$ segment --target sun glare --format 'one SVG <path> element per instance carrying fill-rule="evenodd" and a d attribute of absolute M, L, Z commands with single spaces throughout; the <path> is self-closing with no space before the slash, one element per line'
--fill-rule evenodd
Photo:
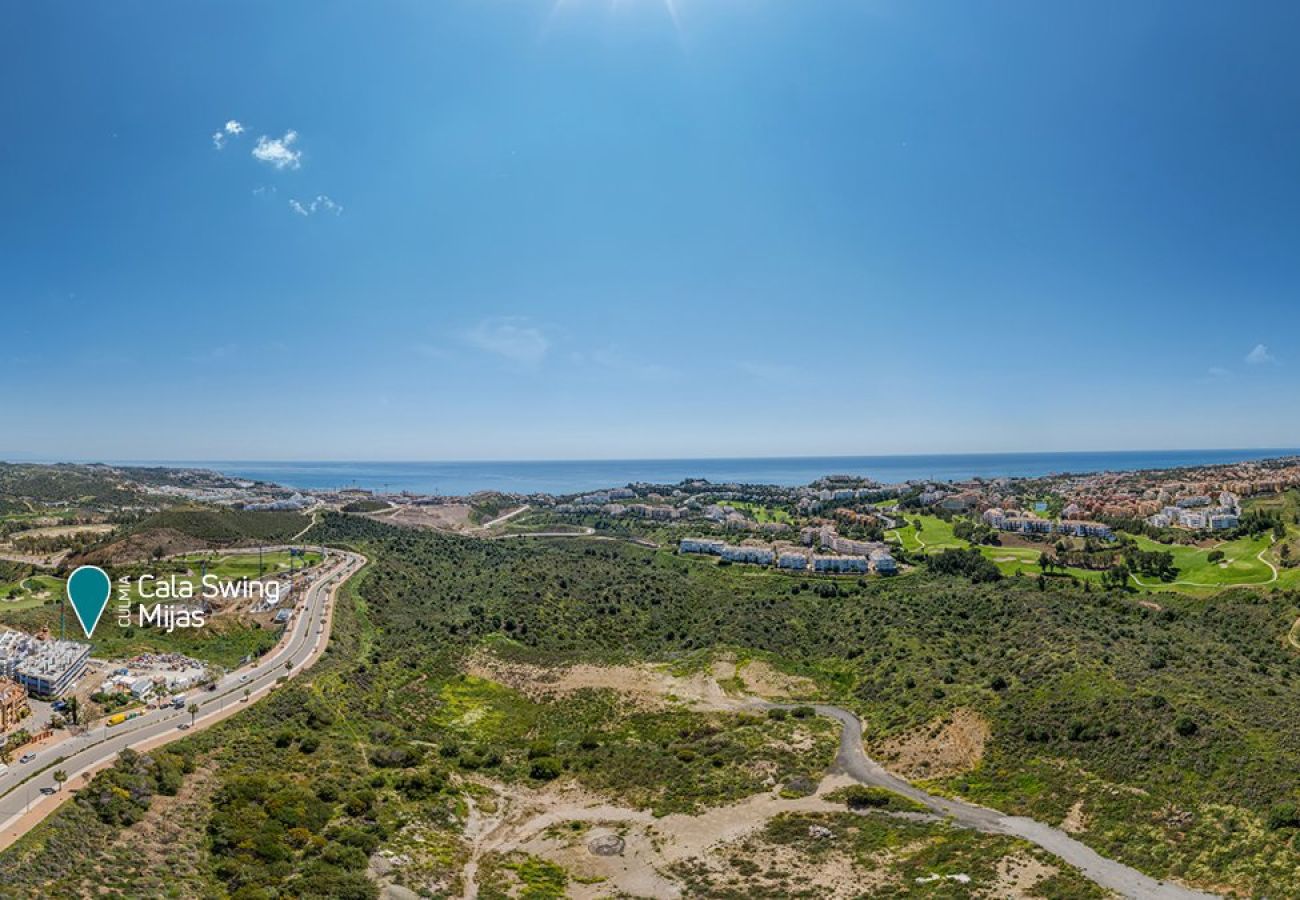
<path fill-rule="evenodd" d="M 604 2 L 611 14 L 615 13 L 623 9 L 652 5 L 660 7 L 666 14 L 677 31 L 681 32 L 681 24 L 678 6 L 679 0 L 555 0 L 548 16 L 548 22 L 553 20 L 563 12 L 577 9 L 581 7 L 589 7 Z"/>

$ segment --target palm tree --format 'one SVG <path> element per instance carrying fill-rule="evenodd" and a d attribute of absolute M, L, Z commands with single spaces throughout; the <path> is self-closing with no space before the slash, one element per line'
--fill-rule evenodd
<path fill-rule="evenodd" d="M 58 790 L 62 791 L 62 786 L 68 779 L 67 771 L 60 769 L 53 771 L 52 777 L 58 785 Z"/>
<path fill-rule="evenodd" d="M 243 696 L 243 700 L 246 701 L 250 698 L 251 694 L 251 689 L 245 688 Z"/>
<path fill-rule="evenodd" d="M 196 703 L 191 703 L 188 708 L 188 712 L 190 713 L 191 717 L 191 726 L 194 724 L 199 708 Z"/>

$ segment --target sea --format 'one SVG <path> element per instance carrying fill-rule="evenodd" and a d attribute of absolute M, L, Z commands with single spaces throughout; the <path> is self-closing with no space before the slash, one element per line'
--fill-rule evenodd
<path fill-rule="evenodd" d="M 979 477 L 1033 477 L 1051 474 L 1174 468 L 1300 455 L 1297 449 L 1218 449 L 1093 452 L 1004 453 L 913 455 L 609 460 L 390 462 L 155 461 L 126 463 L 211 469 L 233 477 L 270 482 L 301 489 L 361 488 L 378 492 L 408 492 L 425 495 L 461 496 L 480 491 L 570 494 L 636 483 L 675 484 L 685 479 L 702 478 L 717 483 L 804 485 L 828 475 L 855 475 L 890 483 L 912 480 L 948 481 Z"/>

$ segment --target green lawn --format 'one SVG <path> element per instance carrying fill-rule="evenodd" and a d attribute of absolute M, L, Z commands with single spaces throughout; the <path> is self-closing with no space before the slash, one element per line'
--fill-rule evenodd
<path fill-rule="evenodd" d="M 1038 576 L 1042 571 L 1037 563 L 1044 549 L 1025 547 L 981 546 L 980 550 L 983 555 L 992 560 L 1006 576 L 1024 575 Z M 1102 572 L 1070 567 L 1063 569 L 1053 569 L 1053 574 L 1063 572 L 1078 579 L 1099 582 Z"/>
<path fill-rule="evenodd" d="M 47 602 L 61 598 L 63 594 L 63 581 L 52 576 L 36 575 L 16 581 L 0 584 L 0 610 L 19 610 L 40 606 Z"/>
<path fill-rule="evenodd" d="M 1278 549 L 1272 546 L 1271 534 L 1253 538 L 1242 538 L 1207 547 L 1161 544 L 1143 536 L 1135 538 L 1140 549 L 1147 551 L 1167 551 L 1173 553 L 1179 576 L 1175 582 L 1167 583 L 1141 577 L 1134 585 L 1140 588 L 1195 594 L 1203 594 L 1233 586 L 1274 586 L 1286 588 L 1300 588 L 1300 568 L 1281 568 Z M 931 515 L 908 514 L 901 519 L 906 525 L 887 534 L 909 552 L 931 553 L 951 548 L 964 548 L 970 545 L 954 535 L 952 524 Z M 980 546 L 980 552 L 995 563 L 1006 576 L 1040 574 L 1039 555 L 1052 547 L 1046 544 L 1041 547 Z M 1082 580 L 1098 582 L 1102 572 L 1075 568 L 1055 570 Z M 1224 552 L 1224 559 L 1210 562 L 1207 556 L 1214 548 Z M 1262 550 L 1266 559 L 1279 569 L 1277 577 L 1266 563 L 1258 559 Z M 918 535 L 914 523 L 919 520 L 922 527 Z M 1297 531 L 1292 525 L 1293 540 Z"/>
<path fill-rule="evenodd" d="M 766 506 L 757 503 L 742 501 L 725 501 L 722 505 L 729 506 L 743 512 L 748 512 L 759 524 L 774 523 L 790 523 L 792 516 L 785 510 Z"/>
<path fill-rule="evenodd" d="M 901 521 L 907 523 L 901 527 L 888 532 L 907 552 L 921 551 L 927 553 L 953 548 L 961 549 L 969 546 L 968 542 L 955 537 L 952 524 L 934 516 L 922 514 L 907 513 L 901 517 Z M 922 529 L 917 533 L 916 524 L 919 520 Z"/>
<path fill-rule="evenodd" d="M 1271 545 L 1271 536 L 1264 535 L 1254 538 L 1242 538 L 1217 544 L 1210 548 L 1181 545 L 1164 545 L 1141 536 L 1135 538 L 1140 549 L 1148 551 L 1172 552 L 1179 574 L 1174 586 L 1216 588 L 1239 585 L 1264 585 L 1274 582 L 1273 570 L 1257 557 Z M 1209 561 L 1208 555 L 1213 548 L 1224 553 L 1224 558 L 1215 562 Z M 1144 587 L 1168 587 L 1157 582 L 1148 583 L 1144 578 Z"/>

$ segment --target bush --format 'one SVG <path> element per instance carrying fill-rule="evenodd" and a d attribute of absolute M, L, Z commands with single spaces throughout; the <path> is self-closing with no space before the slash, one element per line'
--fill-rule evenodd
<path fill-rule="evenodd" d="M 984 583 L 997 581 L 1002 578 L 1001 572 L 995 564 L 976 549 L 948 549 L 930 557 L 928 561 L 932 570 L 941 574 L 965 576 L 975 583 Z"/>
<path fill-rule="evenodd" d="M 534 779 L 542 781 L 552 780 L 560 775 L 562 771 L 560 763 L 556 759 L 548 757 L 540 757 L 533 760 L 529 772 L 530 776 Z"/>
<path fill-rule="evenodd" d="M 1284 828 L 1295 828 L 1300 827 L 1300 809 L 1295 802 L 1282 802 L 1272 806 L 1268 814 L 1267 821 L 1268 827 L 1272 830 L 1278 830 Z"/>
<path fill-rule="evenodd" d="M 909 799 L 884 788 L 859 785 L 854 785 L 834 791 L 827 795 L 827 799 L 834 801 L 843 801 L 849 810 L 860 811 L 875 809 L 893 811 L 923 811 L 924 807 Z"/>

